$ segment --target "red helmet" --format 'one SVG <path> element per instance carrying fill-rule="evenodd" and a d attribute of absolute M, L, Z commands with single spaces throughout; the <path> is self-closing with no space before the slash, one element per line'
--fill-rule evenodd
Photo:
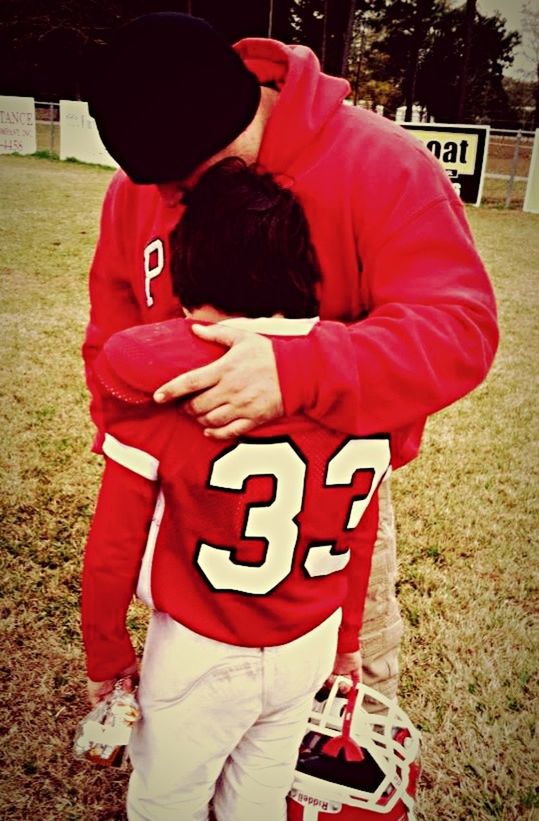
<path fill-rule="evenodd" d="M 322 690 L 317 695 L 309 721 L 308 730 L 301 746 L 293 785 L 288 798 L 288 821 L 414 821 L 414 798 L 420 769 L 419 764 L 420 734 L 400 707 L 376 691 L 356 681 L 347 698 L 339 694 L 339 685 L 350 680 L 339 677 L 330 690 Z M 366 697 L 374 708 L 384 712 L 380 713 L 367 712 L 363 705 Z"/>

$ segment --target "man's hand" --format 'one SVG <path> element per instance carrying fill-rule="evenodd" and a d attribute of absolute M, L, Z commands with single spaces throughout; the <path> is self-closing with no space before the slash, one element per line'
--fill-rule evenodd
<path fill-rule="evenodd" d="M 94 681 L 88 678 L 87 681 L 87 692 L 88 698 L 92 707 L 105 698 L 114 688 L 114 686 L 119 679 L 126 679 L 126 687 L 127 691 L 131 691 L 138 682 L 138 663 L 136 662 L 123 670 L 116 678 L 102 681 Z"/>
<path fill-rule="evenodd" d="M 193 332 L 201 338 L 227 346 L 231 349 L 215 362 L 181 375 L 160 387 L 154 394 L 155 402 L 164 402 L 194 393 L 199 394 L 186 403 L 186 409 L 205 428 L 204 435 L 217 439 L 226 439 L 244 434 L 259 425 L 282 416 L 284 411 L 273 349 L 270 340 L 260 335 L 217 324 L 208 326 L 194 325 Z"/>
<path fill-rule="evenodd" d="M 338 676 L 351 676 L 352 673 L 356 673 L 359 679 L 361 679 L 361 666 L 362 668 L 361 652 L 359 651 L 344 653 L 337 653 L 334 664 L 332 673 L 327 680 L 327 685 L 331 687 Z M 341 693 L 346 694 L 351 690 L 352 685 L 351 680 L 349 685 L 341 683 L 339 690 Z"/>

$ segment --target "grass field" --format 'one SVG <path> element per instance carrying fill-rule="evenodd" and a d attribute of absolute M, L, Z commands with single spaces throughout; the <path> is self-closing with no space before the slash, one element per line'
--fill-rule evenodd
<path fill-rule="evenodd" d="M 469 215 L 477 241 L 494 281 L 500 303 L 502 346 L 488 381 L 467 398 L 434 417 L 429 424 L 421 458 L 395 475 L 394 492 L 398 520 L 400 569 L 399 594 L 407 626 L 403 650 L 401 701 L 423 731 L 424 748 L 419 817 L 424 821 L 538 819 L 537 674 L 538 663 L 537 592 L 538 354 L 538 295 L 539 217 L 511 210 L 469 208 Z M 0 668 L 2 693 L 0 818 L 12 821 L 109 821 L 122 819 L 127 774 L 96 770 L 71 758 L 71 740 L 76 723 L 86 711 L 78 609 L 80 560 L 100 471 L 99 460 L 88 452 L 91 435 L 79 350 L 87 312 L 86 277 L 97 230 L 100 203 L 111 171 L 32 158 L 1 157 L 0 265 L 2 276 L 2 353 L 2 626 L 4 650 Z M 145 616 L 136 607 L 129 618 L 141 636 Z"/>

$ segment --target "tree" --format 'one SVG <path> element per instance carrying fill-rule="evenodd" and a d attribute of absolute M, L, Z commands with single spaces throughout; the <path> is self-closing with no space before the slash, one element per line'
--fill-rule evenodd
<path fill-rule="evenodd" d="M 292 24 L 291 26 L 292 42 L 301 44 L 310 47 L 321 59 L 324 30 L 324 0 L 291 0 L 291 16 Z"/>
<path fill-rule="evenodd" d="M 512 77 L 503 77 L 503 85 L 511 111 L 511 117 L 505 127 L 510 128 L 517 128 L 525 130 L 530 130 L 534 128 L 535 106 L 535 95 L 536 83 L 532 81 L 516 79 Z"/>
<path fill-rule="evenodd" d="M 475 13 L 473 0 L 468 0 L 466 13 L 464 7 L 454 8 L 449 0 L 358 0 L 349 68 L 355 99 L 383 96 L 392 114 L 399 105 L 406 104 L 407 118 L 411 117 L 413 105 L 419 105 L 425 112 L 440 121 L 464 121 L 487 120 L 492 115 L 506 118 L 511 116 L 509 103 L 502 82 L 503 68 L 512 62 L 512 53 L 519 40 L 517 33 L 506 31 L 505 20 L 496 14 L 490 17 Z M 462 114 L 459 118 L 459 101 Z"/>
<path fill-rule="evenodd" d="M 522 7 L 521 12 L 522 28 L 525 33 L 525 39 L 524 56 L 531 66 L 530 77 L 534 83 L 534 114 L 533 125 L 534 129 L 539 128 L 539 9 L 532 8 L 531 2 L 528 0 Z"/>
<path fill-rule="evenodd" d="M 355 6 L 355 0 L 325 0 L 324 7 L 323 36 L 321 60 L 324 72 L 338 76 L 344 76 L 348 60 L 353 17 Z"/>
<path fill-rule="evenodd" d="M 292 33 L 291 28 L 291 7 L 290 0 L 270 0 L 270 4 L 268 12 L 268 36 L 274 39 L 287 43 L 291 40 Z"/>
<path fill-rule="evenodd" d="M 463 86 L 468 91 L 462 119 L 469 120 L 509 116 L 510 106 L 502 80 L 503 66 L 510 64 L 518 36 L 505 30 L 505 21 L 498 15 L 489 18 L 476 13 L 473 23 L 473 48 L 469 49 L 469 71 L 465 71 L 465 15 L 462 8 L 452 8 L 449 0 L 257 0 L 169 0 L 160 7 L 205 17 L 231 42 L 246 36 L 271 36 L 289 42 L 299 42 L 314 49 L 327 72 L 350 77 L 355 100 L 368 98 L 392 112 L 405 101 L 410 115 L 413 104 L 420 104 L 439 120 L 457 120 Z M 76 96 L 77 65 L 82 42 L 107 38 L 108 30 L 156 8 L 154 0 L 29 0 L 3 0 L 0 21 L 0 90 L 5 94 L 21 94 L 49 100 Z M 528 1 L 523 8 L 524 26 L 532 33 L 527 50 L 536 76 L 539 59 L 538 14 Z M 539 107 L 539 82 L 535 76 L 536 111 Z"/>
<path fill-rule="evenodd" d="M 417 102 L 416 86 L 422 63 L 441 15 L 447 10 L 446 0 L 364 0 L 360 13 L 361 25 L 365 26 L 364 39 L 369 45 L 363 52 L 364 56 L 362 73 L 366 75 L 360 85 L 378 83 L 382 83 L 386 89 L 392 84 L 396 89 L 391 101 L 393 110 L 404 101 L 406 105 L 408 118 L 410 118 L 413 104 Z"/>
<path fill-rule="evenodd" d="M 87 4 L 60 2 L 44 3 L 37 0 L 4 0 L 0 22 L 0 88 L 2 93 L 26 96 L 35 96 L 39 99 L 56 99 L 60 96 L 76 96 L 77 57 L 82 43 L 95 32 L 116 24 L 118 17 L 117 3 L 97 0 Z"/>
<path fill-rule="evenodd" d="M 476 121 L 490 122 L 498 115 L 508 116 L 510 109 L 502 81 L 504 67 L 513 62 L 513 51 L 520 39 L 518 33 L 506 31 L 506 21 L 498 13 L 488 17 L 477 13 L 473 33 L 473 47 L 470 51 L 467 75 L 467 95 L 462 120 L 471 122 Z M 417 101 L 438 121 L 453 122 L 459 120 L 459 87 L 464 59 L 466 20 L 465 11 L 462 7 L 446 11 L 439 19 L 428 50 L 424 55 L 417 84 Z"/>
<path fill-rule="evenodd" d="M 191 0 L 192 14 L 204 18 L 231 42 L 247 37 L 264 37 L 268 36 L 270 6 L 269 0 L 254 3 L 250 0 L 201 0 Z M 155 1 L 152 9 L 155 10 Z"/>
<path fill-rule="evenodd" d="M 351 83 L 354 105 L 362 101 L 371 109 L 381 104 L 387 112 L 394 112 L 403 99 L 399 84 L 395 82 L 388 64 L 391 58 L 380 44 L 377 28 L 377 21 L 381 13 L 381 0 L 357 0 L 354 16 L 348 60 L 347 75 Z"/>
<path fill-rule="evenodd" d="M 254 3 L 250 0 L 171 0 L 157 5 L 154 0 L 52 0 L 46 3 L 42 0 L 2 0 L 2 12 L 0 18 L 0 89 L 2 93 L 36 97 L 40 99 L 53 100 L 77 96 L 78 59 L 84 41 L 106 39 L 110 30 L 142 14 L 155 11 L 156 5 L 169 11 L 178 11 L 204 17 L 228 39 L 234 41 L 247 36 L 265 37 L 268 33 L 270 0 L 264 0 Z M 289 38 L 286 33 L 290 0 L 273 0 L 276 20 L 280 30 L 275 36 Z"/>
<path fill-rule="evenodd" d="M 465 110 L 468 87 L 468 76 L 476 12 L 476 0 L 466 0 L 465 23 L 464 32 L 464 48 L 459 83 L 459 97 L 457 119 L 458 122 L 463 122 L 465 117 Z"/>

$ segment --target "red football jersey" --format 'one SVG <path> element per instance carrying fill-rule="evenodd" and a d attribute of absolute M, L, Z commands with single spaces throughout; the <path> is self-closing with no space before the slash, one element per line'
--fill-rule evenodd
<path fill-rule="evenodd" d="M 268 646 L 286 643 L 313 629 L 339 607 L 346 606 L 340 649 L 356 649 L 378 519 L 376 489 L 390 466 L 389 435 L 354 438 L 298 414 L 256 429 L 252 435 L 224 443 L 204 437 L 199 424 L 182 411 L 181 405 L 162 407 L 146 401 L 162 378 L 173 359 L 173 373 L 188 369 L 208 356 L 208 345 L 195 337 L 183 319 L 118 333 L 106 347 L 98 369 L 113 395 L 141 403 L 131 406 L 109 395 L 105 402 L 107 467 L 86 551 L 83 590 L 83 624 L 90 678 L 111 678 L 134 659 L 125 628 L 125 611 L 136 584 L 139 598 L 196 632 L 217 640 L 244 646 Z M 349 575 L 353 600 L 347 603 Z"/>

